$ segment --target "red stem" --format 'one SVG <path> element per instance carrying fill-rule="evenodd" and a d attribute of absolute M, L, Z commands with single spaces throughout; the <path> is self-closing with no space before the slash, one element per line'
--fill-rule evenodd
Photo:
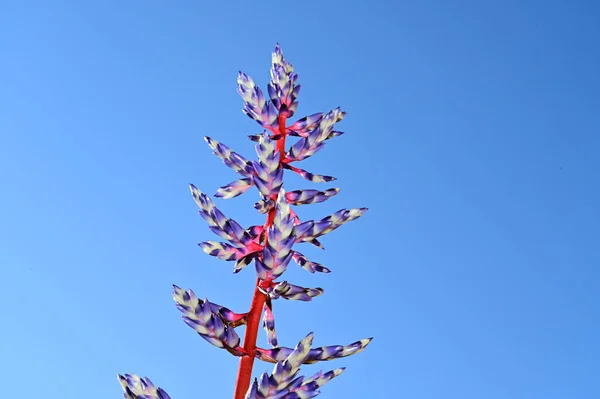
<path fill-rule="evenodd" d="M 251 304 L 248 314 L 243 346 L 245 355 L 241 356 L 237 375 L 234 395 L 234 399 L 244 399 L 246 393 L 249 389 L 255 357 L 256 344 L 259 326 L 263 308 L 266 300 L 266 295 L 258 288 L 261 287 L 267 288 L 271 281 L 264 281 L 257 279 Z M 281 138 L 277 140 L 276 146 L 282 161 L 285 155 L 286 117 L 279 114 L 278 121 Z M 266 231 L 273 223 L 276 211 L 274 207 L 268 213 L 265 225 L 265 231 L 264 244 L 267 245 L 267 236 Z M 273 199 L 277 200 L 277 195 L 273 195 Z"/>
<path fill-rule="evenodd" d="M 248 315 L 247 324 L 244 337 L 244 343 L 243 347 L 247 355 L 243 355 L 240 359 L 236 382 L 234 397 L 236 399 L 244 399 L 246 393 L 249 388 L 255 356 L 254 355 L 255 350 L 259 324 L 262 311 L 266 297 L 259 289 L 260 279 L 257 279 L 256 285 L 253 296 L 250 310 Z"/>

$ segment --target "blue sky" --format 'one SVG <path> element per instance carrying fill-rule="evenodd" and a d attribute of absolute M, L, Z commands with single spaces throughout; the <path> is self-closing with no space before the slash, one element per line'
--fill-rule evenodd
<path fill-rule="evenodd" d="M 286 2 L 95 1 L 5 1 L 0 7 L 0 251 L 0 382 L 5 397 L 73 399 L 120 398 L 116 372 L 132 372 L 149 376 L 175 399 L 231 398 L 238 360 L 206 343 L 182 322 L 169 294 L 173 283 L 241 312 L 249 305 L 255 273 L 249 268 L 234 277 L 230 265 L 204 255 L 196 243 L 214 238 L 197 212 L 186 185 L 193 183 L 208 193 L 236 178 L 210 151 L 201 137 L 208 134 L 250 158 L 255 153 L 246 135 L 260 132 L 259 126 L 243 115 L 236 89 L 237 70 L 244 70 L 265 88 L 272 49 L 277 41 L 295 66 L 302 86 L 298 117 L 340 106 L 349 113 L 339 128 L 347 132 L 303 165 L 312 172 L 336 175 L 340 194 L 326 203 L 297 209 L 304 218 L 319 218 L 344 207 L 370 207 L 368 214 L 322 239 L 328 251 L 306 248 L 306 254 L 334 270 L 330 275 L 314 276 L 291 266 L 285 277 L 294 283 L 325 287 L 325 295 L 308 304 L 278 301 L 274 309 L 280 342 L 292 346 L 309 331 L 315 331 L 315 345 L 343 344 L 374 335 L 372 345 L 358 356 L 320 365 L 324 368 L 347 366 L 347 372 L 324 388 L 321 398 L 518 399 L 599 398 L 600 242 L 599 72 L 600 7 L 592 1 L 398 1 L 360 2 L 324 1 Z M 253 191 L 240 198 L 220 203 L 222 211 L 245 225 L 261 223 L 263 218 L 251 208 L 258 195 Z M 287 190 L 318 187 L 287 174 Z M 257 373 L 272 367 L 257 363 Z M 306 375 L 320 367 L 308 366 Z"/>

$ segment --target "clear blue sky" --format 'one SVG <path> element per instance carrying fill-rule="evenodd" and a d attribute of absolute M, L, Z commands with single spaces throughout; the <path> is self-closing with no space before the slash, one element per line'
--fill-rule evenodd
<path fill-rule="evenodd" d="M 232 276 L 232 265 L 204 255 L 197 243 L 214 237 L 198 214 L 187 187 L 190 182 L 209 193 L 236 177 L 214 156 L 201 138 L 208 134 L 251 158 L 255 151 L 245 135 L 261 132 L 258 125 L 243 115 L 235 85 L 240 68 L 266 87 L 272 49 L 277 41 L 299 74 L 302 87 L 298 117 L 342 105 L 349 115 L 339 126 L 345 133 L 303 166 L 317 173 L 332 174 L 341 193 L 326 203 L 298 209 L 304 218 L 320 218 L 340 208 L 367 206 L 370 212 L 322 239 L 328 251 L 307 248 L 306 254 L 334 270 L 330 275 L 314 276 L 291 266 L 286 275 L 291 282 L 326 288 L 325 295 L 308 304 L 277 301 L 274 310 L 281 344 L 292 345 L 312 330 L 317 345 L 343 344 L 373 335 L 375 339 L 363 354 L 320 366 L 348 368 L 346 373 L 323 389 L 322 398 L 501 399 L 600 398 L 598 370 L 600 355 L 600 188 L 600 77 L 600 6 L 592 1 L 367 1 L 241 2 L 167 1 L 4 1 L 0 8 L 0 379 L 4 397 L 71 399 L 120 398 L 116 372 L 132 372 L 149 376 L 175 399 L 230 398 L 238 360 L 206 343 L 181 321 L 170 295 L 173 282 L 241 312 L 248 307 L 255 276 L 251 268 Z M 258 195 L 254 192 L 222 204 L 223 212 L 246 225 L 264 220 L 251 208 Z M 290 176 L 287 190 L 318 186 Z M 272 366 L 258 363 L 257 371 L 270 370 Z M 319 366 L 307 366 L 304 373 L 312 374 Z"/>

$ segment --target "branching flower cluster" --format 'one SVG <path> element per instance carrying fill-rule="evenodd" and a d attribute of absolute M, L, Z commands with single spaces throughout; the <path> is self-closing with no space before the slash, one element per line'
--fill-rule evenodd
<path fill-rule="evenodd" d="M 294 165 L 316 154 L 330 139 L 344 134 L 334 128 L 347 114 L 338 108 L 326 113 L 316 113 L 299 119 L 288 125 L 287 121 L 297 110 L 300 85 L 296 84 L 298 76 L 277 45 L 272 55 L 271 79 L 268 85 L 269 100 L 249 76 L 240 72 L 238 78 L 238 91 L 244 101 L 243 112 L 262 126 L 264 133 L 248 137 L 255 142 L 257 159 L 251 161 L 213 138 L 204 137 L 214 154 L 239 175 L 238 179 L 218 189 L 214 197 L 225 199 L 235 198 L 255 186 L 261 196 L 254 206 L 257 212 L 268 215 L 265 224 L 245 227 L 221 213 L 211 198 L 194 185 L 190 185 L 191 194 L 210 230 L 222 240 L 199 243 L 205 253 L 233 264 L 234 274 L 253 263 L 257 278 L 255 290 L 249 312 L 236 313 L 225 307 L 198 297 L 193 291 L 173 285 L 173 297 L 185 323 L 211 344 L 241 358 L 234 395 L 234 399 L 290 399 L 311 398 L 319 394 L 319 390 L 324 384 L 341 374 L 344 369 L 336 369 L 307 378 L 298 375 L 302 365 L 341 358 L 360 352 L 370 343 L 371 339 L 365 339 L 346 345 L 313 347 L 313 334 L 308 334 L 294 349 L 278 345 L 272 301 L 281 298 L 289 300 L 310 301 L 324 292 L 323 288 L 306 288 L 279 279 L 292 261 L 310 273 L 329 273 L 330 269 L 308 258 L 296 249 L 297 244 L 307 243 L 323 249 L 320 239 L 341 226 L 362 216 L 368 210 L 364 208 L 342 209 L 319 220 L 302 220 L 292 207 L 320 203 L 338 194 L 339 188 L 294 190 L 286 192 L 283 187 L 284 170 L 291 171 L 312 182 L 320 183 L 335 181 L 334 177 L 311 173 Z M 126 399 L 171 399 L 165 391 L 154 386 L 148 378 L 127 374 L 118 376 Z M 266 373 L 250 382 L 254 359 L 276 364 L 271 374 Z M 256 336 L 261 318 L 270 348 L 256 347 Z M 243 343 L 235 328 L 246 325 Z M 298 137 L 294 144 L 286 148 L 287 137 Z"/>

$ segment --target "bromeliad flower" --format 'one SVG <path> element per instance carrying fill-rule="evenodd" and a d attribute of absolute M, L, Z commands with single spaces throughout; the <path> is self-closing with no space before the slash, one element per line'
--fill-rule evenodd
<path fill-rule="evenodd" d="M 300 168 L 293 166 L 288 163 L 282 163 L 283 167 L 292 171 L 296 173 L 305 179 L 314 183 L 318 183 L 329 182 L 337 180 L 334 176 L 321 175 L 312 173 Z"/>
<path fill-rule="evenodd" d="M 259 239 L 257 234 L 261 227 L 255 226 L 247 230 L 243 228 L 235 221 L 226 217 L 214 204 L 210 198 L 193 185 L 189 185 L 193 197 L 197 204 L 200 208 L 199 213 L 209 224 L 209 229 L 221 237 L 232 243 L 230 244 L 222 242 L 210 241 L 203 242 L 199 244 L 206 253 L 222 260 L 231 261 L 237 261 L 235 270 L 238 271 L 245 266 L 250 263 L 255 254 L 264 248 L 258 243 Z"/>
<path fill-rule="evenodd" d="M 268 90 L 270 98 L 273 104 L 278 111 L 280 116 L 288 118 L 294 115 L 298 105 L 296 99 L 300 90 L 301 85 L 295 85 L 298 75 L 294 73 L 293 65 L 286 61 L 280 47 L 277 43 L 275 50 L 272 54 L 271 80 L 268 86 Z"/>
<path fill-rule="evenodd" d="M 285 200 L 285 191 L 282 189 L 279 194 L 274 216 L 272 223 L 267 229 L 266 243 L 262 253 L 262 257 L 255 261 L 257 275 L 261 280 L 272 281 L 281 275 L 285 270 L 293 255 L 291 249 L 296 239 L 297 232 L 295 227 L 293 218 L 290 212 L 289 204 Z"/>
<path fill-rule="evenodd" d="M 316 222 L 310 221 L 302 223 L 301 225 L 310 224 L 310 228 L 306 229 L 304 234 L 296 236 L 296 242 L 309 242 L 319 237 L 329 233 L 346 223 L 357 219 L 363 215 L 369 208 L 354 208 L 352 209 L 342 209 Z"/>
<path fill-rule="evenodd" d="M 310 364 L 322 361 L 328 361 L 353 355 L 363 351 L 372 340 L 372 338 L 367 338 L 345 346 L 341 345 L 328 346 L 310 349 L 301 362 L 305 364 Z M 293 349 L 285 347 L 276 347 L 278 348 L 267 349 L 257 348 L 257 357 L 264 361 L 273 363 L 278 362 L 288 357 L 293 351 Z"/>
<path fill-rule="evenodd" d="M 324 114 L 322 113 L 316 113 L 311 115 L 304 117 L 298 120 L 293 124 L 287 128 L 287 134 L 291 136 L 306 137 L 319 127 Z M 332 131 L 325 139 L 326 140 L 336 137 L 341 136 L 344 132 L 336 131 Z M 346 114 L 345 112 L 340 113 L 342 114 L 338 114 L 339 120 L 336 120 L 336 122 L 340 121 Z"/>
<path fill-rule="evenodd" d="M 277 111 L 271 102 L 266 100 L 262 91 L 249 76 L 242 72 L 239 72 L 238 79 L 238 92 L 242 97 L 245 102 L 243 112 L 262 126 L 267 129 L 272 130 L 276 128 L 276 126 L 278 116 Z"/>
<path fill-rule="evenodd" d="M 280 163 L 280 156 L 275 143 L 267 134 L 262 134 L 256 147 L 256 151 L 258 156 L 258 161 L 253 162 L 254 169 L 256 173 L 255 175 L 254 182 L 262 195 L 266 197 L 276 196 L 281 188 L 283 181 L 283 169 Z"/>
<path fill-rule="evenodd" d="M 238 325 L 245 324 L 246 320 L 246 315 L 238 315 L 226 308 L 209 302 L 208 300 L 201 301 L 192 290 L 185 291 L 179 287 L 174 285 L 173 297 L 176 302 L 178 309 L 183 313 L 182 317 L 185 323 L 192 328 L 203 338 L 213 345 L 227 350 L 234 355 L 239 356 L 244 354 L 240 347 L 240 338 L 233 328 Z"/>
<path fill-rule="evenodd" d="M 332 197 L 338 194 L 340 190 L 337 188 L 334 188 L 323 191 L 320 191 L 311 189 L 307 190 L 296 190 L 286 193 L 286 199 L 289 204 L 298 206 L 303 205 L 313 204 L 323 202 Z"/>
<path fill-rule="evenodd" d="M 204 241 L 199 244 L 205 253 L 222 260 L 235 262 L 234 273 L 238 272 L 253 262 L 257 277 L 253 298 L 248 312 L 237 313 L 225 307 L 197 297 L 194 291 L 173 286 L 173 297 L 185 323 L 211 344 L 227 351 L 241 359 L 233 399 L 300 399 L 311 398 L 319 394 L 319 388 L 343 372 L 343 367 L 324 373 L 320 372 L 309 378 L 298 376 L 300 365 L 343 358 L 360 352 L 371 342 L 371 338 L 360 340 L 348 345 L 337 345 L 312 348 L 312 333 L 303 339 L 294 349 L 279 345 L 273 309 L 275 299 L 295 300 L 308 302 L 324 293 L 323 288 L 308 288 L 278 280 L 286 270 L 291 260 L 310 273 L 330 273 L 330 269 L 319 263 L 310 260 L 295 248 L 296 244 L 308 243 L 324 249 L 319 238 L 362 216 L 368 208 L 342 209 L 320 220 L 302 220 L 292 207 L 321 203 L 335 196 L 341 191 L 337 188 L 293 190 L 286 192 L 283 188 L 284 171 L 291 171 L 314 183 L 335 181 L 335 177 L 311 173 L 295 165 L 316 154 L 331 138 L 343 135 L 334 126 L 347 115 L 340 108 L 324 113 L 314 113 L 288 124 L 288 119 L 296 113 L 300 88 L 294 68 L 283 56 L 278 44 L 273 53 L 267 99 L 262 91 L 249 76 L 242 72 L 237 76 L 238 91 L 244 101 L 243 112 L 262 126 L 265 132 L 248 136 L 255 144 L 257 159 L 251 161 L 210 136 L 204 138 L 214 154 L 239 175 L 238 179 L 219 188 L 214 197 L 225 199 L 235 198 L 255 186 L 260 196 L 254 207 L 259 213 L 267 215 L 265 223 L 244 228 L 238 222 L 225 216 L 215 205 L 211 198 L 191 184 L 190 189 L 201 216 L 208 224 L 209 229 L 224 241 Z M 118 376 L 126 399 L 171 399 L 162 389 L 155 387 L 149 379 L 127 374 Z M 271 375 L 265 374 L 251 384 L 251 376 L 255 359 L 276 364 Z M 256 341 L 261 319 L 270 349 L 256 347 Z M 243 324 L 246 328 L 243 342 L 235 329 Z M 285 140 L 291 137 L 298 139 L 290 145 Z"/>
<path fill-rule="evenodd" d="M 292 399 L 311 398 L 316 396 L 320 393 L 319 389 L 332 379 L 340 375 L 344 370 L 344 368 L 340 368 L 324 373 L 320 371 L 316 374 L 309 378 L 298 376 L 301 365 L 306 363 L 311 351 L 311 347 L 314 334 L 310 333 L 283 359 L 277 362 L 271 375 L 263 373 L 259 379 L 255 379 L 250 389 L 244 399 Z"/>
<path fill-rule="evenodd" d="M 308 260 L 303 254 L 297 251 L 293 251 L 292 257 L 296 263 L 304 269 L 314 274 L 315 272 L 330 273 L 331 271 L 326 267 L 319 263 Z"/>
<path fill-rule="evenodd" d="M 322 117 L 317 128 L 295 143 L 290 149 L 286 155 L 284 162 L 295 162 L 304 160 L 313 155 L 325 145 L 325 140 L 330 137 L 333 131 L 333 127 L 335 123 L 342 120 L 345 114 L 339 107 Z"/>
<path fill-rule="evenodd" d="M 200 208 L 199 214 L 208 222 L 211 231 L 234 244 L 242 246 L 248 245 L 252 242 L 252 238 L 249 233 L 233 220 L 226 217 L 214 204 L 211 199 L 193 185 L 190 185 L 190 189 L 194 199 Z"/>
<path fill-rule="evenodd" d="M 306 288 L 291 284 L 286 281 L 280 281 L 282 282 L 272 283 L 270 287 L 264 291 L 270 298 L 275 299 L 281 298 L 289 300 L 310 301 L 315 297 L 323 294 L 324 290 L 321 288 Z"/>
<path fill-rule="evenodd" d="M 254 173 L 252 166 L 252 162 L 248 160 L 239 154 L 233 151 L 227 146 L 205 135 L 204 139 L 213 150 L 213 154 L 222 159 L 224 164 L 228 166 L 241 175 L 245 177 L 251 177 Z"/>
<path fill-rule="evenodd" d="M 254 179 L 255 171 L 251 162 L 239 154 L 233 151 L 227 146 L 205 135 L 204 139 L 213 150 L 213 154 L 214 154 L 223 160 L 223 163 L 231 168 L 244 178 L 237 180 L 219 188 L 214 196 L 225 199 L 228 199 L 236 197 L 245 192 L 254 185 Z"/>

